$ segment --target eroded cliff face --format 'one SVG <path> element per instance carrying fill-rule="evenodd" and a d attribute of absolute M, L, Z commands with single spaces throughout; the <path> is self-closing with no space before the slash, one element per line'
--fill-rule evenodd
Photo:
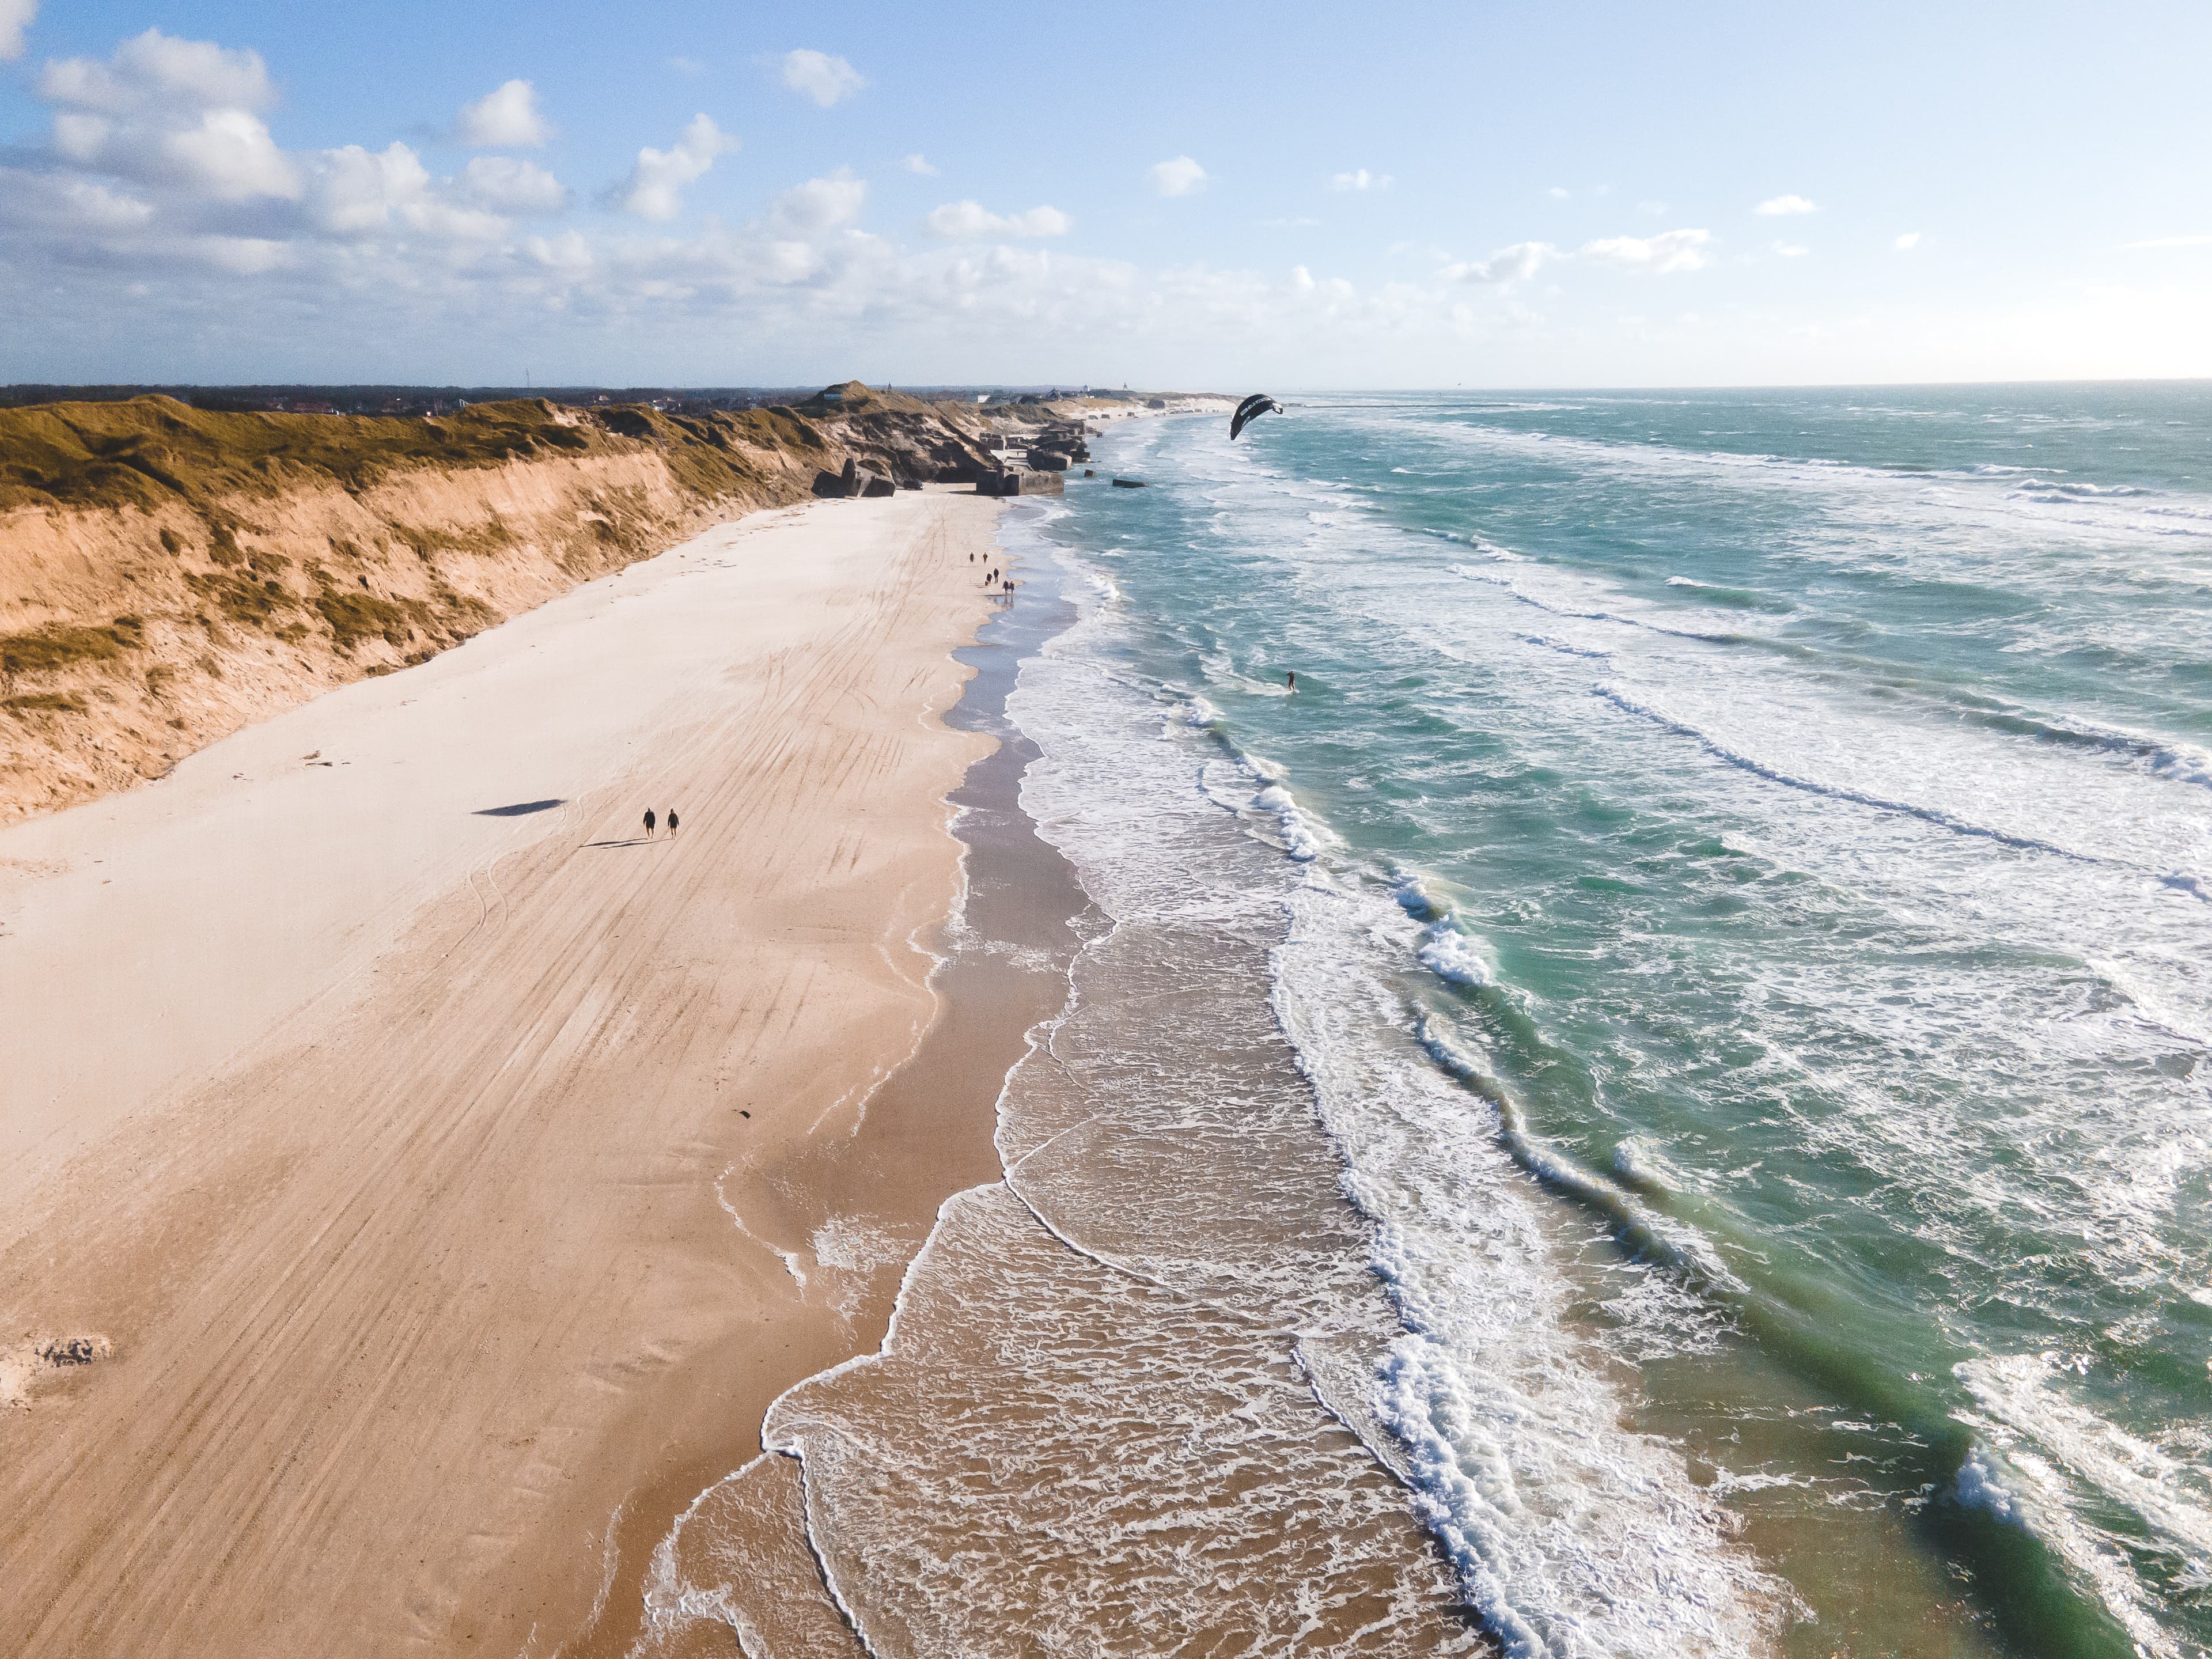
<path fill-rule="evenodd" d="M 420 661 L 577 585 L 659 552 L 715 520 L 807 498 L 818 471 L 839 469 L 848 453 L 911 481 L 975 476 L 982 461 L 972 421 L 938 407 L 779 410 L 690 418 L 635 408 L 579 411 L 534 402 L 488 405 L 441 422 L 203 412 L 163 398 L 119 404 L 47 405 L 0 413 L 0 823 L 69 805 L 161 774 L 192 750 L 332 687 Z"/>

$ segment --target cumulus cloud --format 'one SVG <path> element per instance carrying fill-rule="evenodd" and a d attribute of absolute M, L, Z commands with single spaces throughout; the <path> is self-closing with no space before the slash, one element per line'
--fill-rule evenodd
<path fill-rule="evenodd" d="M 864 79 L 845 58 L 808 49 L 790 51 L 782 60 L 781 76 L 787 87 L 812 99 L 818 105 L 826 108 L 857 93 L 866 84 Z"/>
<path fill-rule="evenodd" d="M 1330 179 L 1330 189 L 1340 191 L 1362 191 L 1389 189 L 1394 181 L 1389 174 L 1374 174 L 1364 167 L 1351 171 L 1337 173 Z"/>
<path fill-rule="evenodd" d="M 111 232 L 138 228 L 149 222 L 155 210 L 149 203 L 125 195 L 119 194 L 92 181 L 64 176 L 48 180 L 68 222 L 89 229 Z"/>
<path fill-rule="evenodd" d="M 356 144 L 326 152 L 314 170 L 310 195 L 311 210 L 319 228 L 343 235 L 380 230 L 391 226 L 393 211 L 422 203 L 428 196 L 432 179 L 415 153 L 405 144 L 395 142 L 382 151 L 373 153 Z"/>
<path fill-rule="evenodd" d="M 1812 250 L 1806 245 L 1778 242 L 1773 245 L 1773 252 L 1779 257 L 1790 258 L 1807 257 Z"/>
<path fill-rule="evenodd" d="M 1552 198 L 1561 200 L 1568 199 L 1571 192 L 1564 187 L 1553 186 L 1549 189 L 1548 194 Z"/>
<path fill-rule="evenodd" d="M 1917 247 L 1921 239 L 1921 234 L 1916 231 L 1901 234 L 1895 238 L 1893 246 L 1898 251 L 1910 251 Z"/>
<path fill-rule="evenodd" d="M 454 122 L 454 136 L 460 143 L 477 148 L 542 147 L 552 136 L 552 129 L 538 111 L 532 82 L 514 78 L 478 100 L 463 106 Z"/>
<path fill-rule="evenodd" d="M 1808 214 L 1816 211 L 1816 204 L 1803 196 L 1794 194 L 1785 194 L 1770 198 L 1757 204 L 1753 211 L 1760 216 L 1782 216 Z"/>
<path fill-rule="evenodd" d="M 1528 279 L 1547 260 L 1558 257 L 1558 250 L 1548 243 L 1532 241 L 1514 244 L 1492 252 L 1486 260 L 1455 263 L 1446 266 L 1442 275 L 1449 282 L 1503 285 Z"/>
<path fill-rule="evenodd" d="M 449 243 L 484 242 L 501 237 L 510 226 L 501 214 L 448 195 L 406 144 L 396 142 L 375 153 L 356 144 L 316 153 L 303 161 L 307 181 L 303 204 L 309 225 L 337 240 L 374 238 L 391 232 L 428 237 Z"/>
<path fill-rule="evenodd" d="M 1583 256 L 1604 262 L 1650 270 L 1660 275 L 1701 269 L 1707 263 L 1703 249 L 1711 240 L 1709 232 L 1701 228 L 1686 228 L 1662 233 L 1650 238 L 1619 237 L 1588 241 L 1579 251 Z"/>
<path fill-rule="evenodd" d="M 739 148 L 739 139 L 722 132 L 708 115 L 699 113 L 685 127 L 674 145 L 666 152 L 648 146 L 641 149 L 630 174 L 612 193 L 613 204 L 626 211 L 653 222 L 673 220 L 682 210 L 682 190 L 707 173 L 718 156 Z"/>
<path fill-rule="evenodd" d="M 1031 238 L 1064 235 L 1073 228 L 1072 217 L 1047 204 L 1005 216 L 993 214 L 971 199 L 942 205 L 928 214 L 925 223 L 932 234 L 945 240 L 975 240 L 1008 237 Z"/>
<path fill-rule="evenodd" d="M 304 182 L 300 168 L 278 149 L 257 112 L 275 101 L 273 88 L 259 55 L 168 37 L 152 28 L 119 46 L 108 61 L 77 58 L 49 64 L 36 83 L 40 98 L 55 107 L 52 149 L 67 161 L 139 183 L 167 185 L 225 202 L 298 198 Z"/>
<path fill-rule="evenodd" d="M 460 185 L 475 203 L 497 212 L 520 214 L 548 214 L 561 211 L 569 204 L 569 191 L 552 173 L 524 159 L 499 156 L 480 156 L 471 159 L 460 174 Z"/>
<path fill-rule="evenodd" d="M 107 62 L 79 58 L 48 64 L 38 81 L 39 95 L 47 102 L 122 116 L 154 107 L 198 110 L 225 107 L 258 110 L 272 105 L 276 95 L 261 57 L 252 50 L 227 50 L 211 43 L 183 40 L 149 28 L 142 35 L 121 43 Z"/>
<path fill-rule="evenodd" d="M 784 237 L 809 238 L 857 220 L 865 204 L 866 185 L 847 168 L 841 168 L 829 176 L 812 179 L 781 194 L 772 204 L 768 223 L 777 233 Z"/>
<path fill-rule="evenodd" d="M 928 161 L 921 152 L 916 152 L 903 157 L 901 165 L 907 172 L 923 176 L 937 176 L 940 170 Z"/>
<path fill-rule="evenodd" d="M 26 49 L 26 33 L 38 10 L 39 0 L 0 0 L 0 61 L 11 61 L 21 58 Z"/>
<path fill-rule="evenodd" d="M 1154 191 L 1162 197 L 1188 196 L 1201 191 L 1208 181 L 1206 171 L 1188 155 L 1155 164 L 1148 172 Z"/>
<path fill-rule="evenodd" d="M 122 43 L 107 59 L 73 58 L 48 64 L 36 87 L 54 113 L 49 150 L 36 170 L 0 173 L 0 212 L 58 238 L 74 259 L 178 259 L 241 276 L 293 269 L 316 243 L 336 248 L 390 234 L 441 244 L 453 252 L 483 246 L 508 230 L 501 200 L 487 199 L 466 180 L 435 180 L 404 142 L 373 152 L 359 144 L 293 154 L 279 147 L 258 112 L 274 103 L 274 88 L 259 55 L 149 32 Z M 545 186 L 510 171 L 501 196 L 546 198 Z"/>

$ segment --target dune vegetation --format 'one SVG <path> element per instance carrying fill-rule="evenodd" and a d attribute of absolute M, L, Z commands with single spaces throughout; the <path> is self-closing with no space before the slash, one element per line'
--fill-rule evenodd
<path fill-rule="evenodd" d="M 968 408 L 873 392 L 854 382 L 795 406 L 689 416 L 635 405 L 575 409 L 535 399 L 483 404 L 433 419 L 201 410 L 165 396 L 0 409 L 0 822 L 71 804 L 164 772 L 193 749 L 332 686 L 416 663 L 570 587 L 662 550 L 713 520 L 807 498 L 819 472 L 837 471 L 848 456 L 903 483 L 973 477 L 990 463 L 978 442 L 985 420 Z"/>

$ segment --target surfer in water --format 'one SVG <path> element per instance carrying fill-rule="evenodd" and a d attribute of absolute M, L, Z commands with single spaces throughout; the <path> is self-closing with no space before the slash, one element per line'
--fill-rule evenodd
<path fill-rule="evenodd" d="M 1294 671 L 1287 671 L 1286 675 L 1287 688 L 1292 694 L 1297 690 L 1296 676 Z"/>

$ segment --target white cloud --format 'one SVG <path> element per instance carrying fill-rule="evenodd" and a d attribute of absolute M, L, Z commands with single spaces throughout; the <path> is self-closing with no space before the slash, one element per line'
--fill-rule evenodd
<path fill-rule="evenodd" d="M 907 172 L 919 175 L 933 177 L 939 175 L 940 169 L 927 161 L 923 154 L 917 152 L 903 157 L 901 165 Z"/>
<path fill-rule="evenodd" d="M 320 152 L 308 159 L 306 205 L 311 224 L 334 238 L 362 239 L 397 231 L 453 244 L 493 241 L 510 230 L 509 222 L 498 212 L 447 198 L 408 145 L 396 142 L 377 153 L 356 145 Z M 551 178 L 523 163 L 507 163 L 550 181 Z"/>
<path fill-rule="evenodd" d="M 1201 166 L 1187 155 L 1156 164 L 1148 172 L 1154 191 L 1162 197 L 1188 196 L 1201 191 L 1208 181 L 1208 175 Z"/>
<path fill-rule="evenodd" d="M 562 210 L 568 204 L 569 192 L 552 173 L 524 159 L 501 156 L 479 156 L 471 159 L 463 171 L 459 183 L 472 200 L 484 207 L 501 213 L 551 213 Z"/>
<path fill-rule="evenodd" d="M 300 195 L 300 176 L 295 164 L 276 146 L 262 120 L 241 110 L 206 111 L 197 128 L 168 134 L 162 143 L 161 152 L 179 173 L 201 185 L 210 195 L 224 201 L 244 201 L 260 197 L 291 199 Z"/>
<path fill-rule="evenodd" d="M 1392 176 L 1388 174 L 1376 175 L 1364 167 L 1352 171 L 1335 173 L 1330 180 L 1330 189 L 1340 191 L 1365 191 L 1370 190 L 1389 190 L 1394 182 Z"/>
<path fill-rule="evenodd" d="M 1302 264 L 1293 268 L 1291 274 L 1291 283 L 1294 290 L 1300 293 L 1310 292 L 1316 285 L 1308 268 Z"/>
<path fill-rule="evenodd" d="M 260 118 L 242 108 L 179 108 L 148 105 L 125 113 L 98 114 L 84 110 L 61 110 L 54 116 L 53 148 L 67 160 L 142 183 L 163 183 L 216 200 L 237 204 L 260 198 L 297 199 L 303 182 L 296 165 L 278 148 Z"/>
<path fill-rule="evenodd" d="M 120 116 L 154 107 L 194 111 L 217 108 L 262 109 L 275 102 L 275 92 L 260 55 L 249 50 L 229 51 L 210 43 L 182 40 L 151 29 L 119 45 L 107 63 L 78 58 L 49 64 L 39 77 L 38 94 L 44 100 Z"/>
<path fill-rule="evenodd" d="M 193 239 L 184 251 L 213 268 L 237 276 L 260 276 L 294 264 L 294 250 L 285 242 L 270 239 L 210 235 Z"/>
<path fill-rule="evenodd" d="M 580 232 L 571 229 L 551 238 L 532 237 L 525 245 L 526 252 L 541 268 L 573 280 L 580 280 L 592 270 L 596 261 L 590 244 Z"/>
<path fill-rule="evenodd" d="M 1668 210 L 1668 204 L 1662 201 L 1649 200 L 1638 203 L 1636 210 L 1638 213 L 1652 216 L 1663 216 Z"/>
<path fill-rule="evenodd" d="M 85 228 L 109 232 L 134 229 L 145 225 L 152 218 L 154 209 L 144 201 L 116 193 L 98 184 L 77 179 L 64 179 L 55 181 L 61 202 L 71 219 Z"/>
<path fill-rule="evenodd" d="M 1779 257 L 1791 258 L 1806 257 L 1812 252 L 1807 245 L 1778 242 L 1773 245 L 1773 252 Z"/>
<path fill-rule="evenodd" d="M 478 148 L 540 147 L 552 137 L 552 129 L 538 110 L 533 83 L 514 78 L 478 100 L 463 106 L 456 117 L 453 131 L 459 143 Z"/>
<path fill-rule="evenodd" d="M 26 49 L 26 33 L 38 10 L 39 0 L 0 0 L 0 61 L 10 61 L 21 58 Z"/>
<path fill-rule="evenodd" d="M 1548 191 L 1548 195 L 1554 199 L 1564 200 L 1570 198 L 1570 191 L 1564 187 L 1553 186 Z"/>
<path fill-rule="evenodd" d="M 39 95 L 56 109 L 45 182 L 27 187 L 9 174 L 0 207 L 13 220 L 42 225 L 70 244 L 76 257 L 174 258 L 242 276 L 298 268 L 313 246 L 354 247 L 387 235 L 403 235 L 468 257 L 511 228 L 498 210 L 527 202 L 541 207 L 562 193 L 550 176 L 516 162 L 480 161 L 463 180 L 435 181 L 408 144 L 396 142 L 374 153 L 358 144 L 294 154 L 280 149 L 258 111 L 275 98 L 266 68 L 256 54 L 148 33 L 121 44 L 107 61 L 77 58 L 49 64 L 38 82 Z"/>
<path fill-rule="evenodd" d="M 1596 240 L 1582 246 L 1582 255 L 1606 262 L 1651 270 L 1659 275 L 1701 269 L 1706 262 L 1703 249 L 1711 240 L 1707 230 L 1688 228 L 1666 232 L 1650 238 L 1620 237 Z"/>
<path fill-rule="evenodd" d="M 2212 234 L 2185 234 L 2135 241 L 2122 245 L 2126 251 L 2182 248 L 2212 245 Z M 1899 246 L 1905 246 L 1900 238 Z M 1917 240 L 1917 233 L 1913 240 Z"/>
<path fill-rule="evenodd" d="M 1498 250 L 1484 261 L 1455 263 L 1446 266 L 1442 273 L 1448 282 L 1505 285 L 1529 278 L 1547 260 L 1558 257 L 1558 249 L 1544 242 L 1521 242 Z"/>
<path fill-rule="evenodd" d="M 1073 221 L 1066 214 L 1044 204 L 1025 211 L 1007 216 L 992 214 L 973 200 L 967 200 L 939 206 L 928 215 L 925 222 L 932 235 L 948 240 L 974 240 L 1000 237 L 1030 238 L 1063 235 L 1072 228 Z"/>
<path fill-rule="evenodd" d="M 781 74 L 786 87 L 813 99 L 818 106 L 828 107 L 857 93 L 867 83 L 846 59 L 809 49 L 799 49 L 788 52 L 782 61 Z"/>
<path fill-rule="evenodd" d="M 781 194 L 772 204 L 769 220 L 771 228 L 787 238 L 805 239 L 857 219 L 865 204 L 866 185 L 843 167 L 829 176 L 812 179 Z"/>
<path fill-rule="evenodd" d="M 704 63 L 686 56 L 676 55 L 665 59 L 666 67 L 674 73 L 695 78 L 704 74 L 707 67 Z"/>
<path fill-rule="evenodd" d="M 310 211 L 322 228 L 338 234 L 356 234 L 389 228 L 393 210 L 421 203 L 428 196 L 431 180 L 413 150 L 397 141 L 378 154 L 355 144 L 325 153 L 315 171 L 309 193 Z"/>
<path fill-rule="evenodd" d="M 1916 248 L 1921 240 L 1921 233 L 1916 232 L 1902 233 L 1894 239 L 1893 247 L 1898 251 L 1910 251 Z"/>
<path fill-rule="evenodd" d="M 48 64 L 37 82 L 38 96 L 58 107 L 53 120 L 53 147 L 62 158 L 137 182 L 168 185 L 216 201 L 295 200 L 303 188 L 301 170 L 277 146 L 256 112 L 273 103 L 276 93 L 258 54 L 169 37 L 150 29 L 120 44 L 107 62 L 77 58 Z"/>
<path fill-rule="evenodd" d="M 1809 214 L 1817 210 L 1815 204 L 1802 196 L 1793 194 L 1784 194 L 1760 202 L 1753 210 L 1759 215 L 1774 216 Z"/>
<path fill-rule="evenodd" d="M 611 193 L 615 206 L 655 222 L 673 220 L 682 210 L 681 190 L 706 174 L 718 156 L 739 148 L 739 139 L 722 132 L 708 115 L 700 112 L 685 127 L 673 147 L 665 152 L 649 147 L 641 148 L 629 178 Z"/>

